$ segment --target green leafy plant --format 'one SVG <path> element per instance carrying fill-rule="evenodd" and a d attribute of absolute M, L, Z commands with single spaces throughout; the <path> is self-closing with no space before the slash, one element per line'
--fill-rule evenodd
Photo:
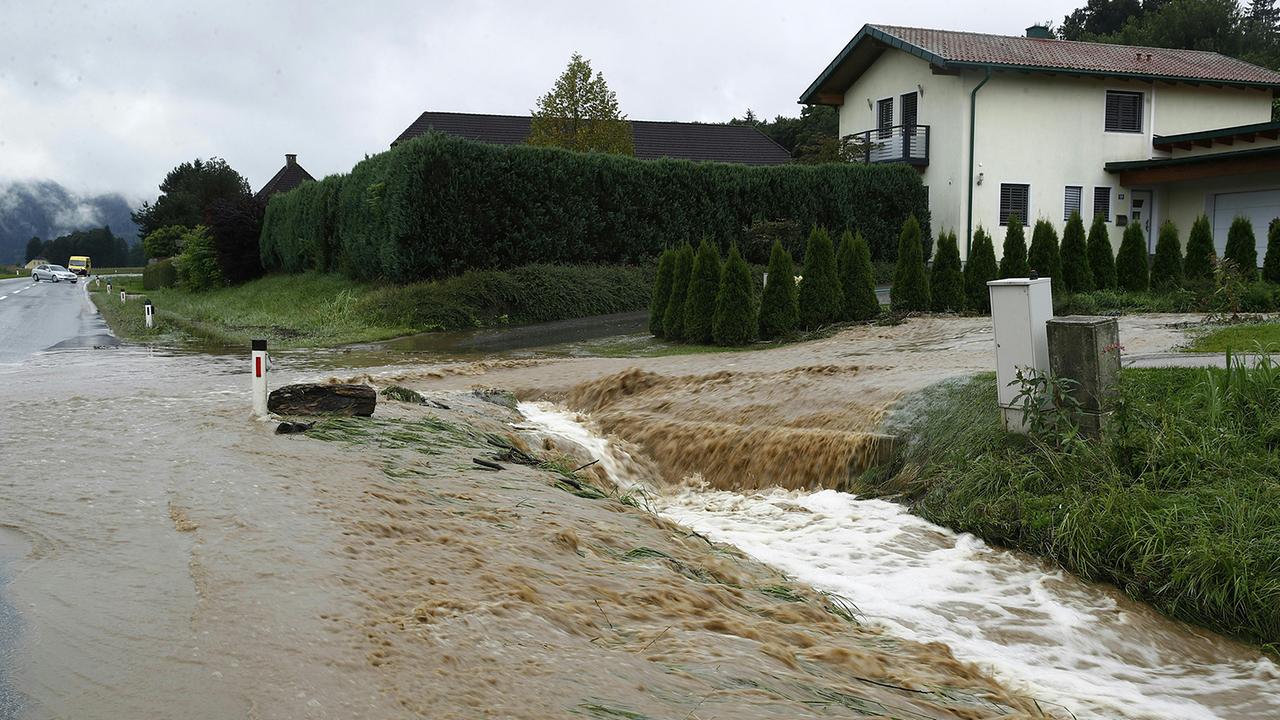
<path fill-rule="evenodd" d="M 806 329 L 813 329 L 839 320 L 843 311 L 843 294 L 839 279 L 833 244 L 827 231 L 823 228 L 815 226 L 810 233 L 805 256 L 803 273 L 798 295 L 801 326 Z"/>
<path fill-rule="evenodd" d="M 619 110 L 616 94 L 608 86 L 602 74 L 597 71 L 593 76 L 590 62 L 578 53 L 573 53 L 566 69 L 556 81 L 552 90 L 539 99 L 530 121 L 530 132 L 527 142 L 532 145 L 550 146 L 586 152 L 600 152 L 634 155 L 634 148 L 631 127 Z"/>
<path fill-rule="evenodd" d="M 891 306 L 894 312 L 924 312 L 930 309 L 930 295 L 929 280 L 925 271 L 920 226 L 913 215 L 904 223 L 899 238 L 898 260 L 893 285 L 890 290 Z"/>
<path fill-rule="evenodd" d="M 193 291 L 211 290 L 226 285 L 217 260 L 215 245 L 212 238 L 204 226 L 198 226 L 185 233 L 181 239 L 183 250 L 174 260 L 178 284 L 183 288 Z"/>
<path fill-rule="evenodd" d="M 1194 221 L 1189 235 L 1183 267 L 1185 281 L 1188 286 L 1207 291 L 1213 286 L 1215 278 L 1216 255 L 1210 222 L 1206 215 L 1202 214 Z"/>
<path fill-rule="evenodd" d="M 1090 264 L 1090 260 L 1083 222 L 1079 212 L 1072 212 L 1064 229 L 1061 250 L 1062 276 L 1061 281 L 1065 291 L 1071 293 L 1088 292 L 1094 289 L 1094 276 Z"/>
<path fill-rule="evenodd" d="M 1093 288 L 1097 290 L 1113 289 L 1118 287 L 1117 275 L 1114 256 L 1109 233 L 1105 218 L 1100 214 L 1096 214 L 1089 230 L 1087 241 L 1087 250 L 1090 268 L 1093 278 Z"/>
<path fill-rule="evenodd" d="M 1008 384 L 1019 389 L 1012 402 L 1020 407 L 1029 433 L 1038 440 L 1052 447 L 1062 448 L 1079 441 L 1079 420 L 1081 405 L 1072 392 L 1079 382 L 1047 372 L 1043 372 L 1031 367 L 1020 367 L 1015 370 L 1015 379 Z"/>
<path fill-rule="evenodd" d="M 940 234 L 936 246 L 929 285 L 932 309 L 939 312 L 958 312 L 964 310 L 966 303 L 965 277 L 962 272 L 957 239 L 954 232 Z"/>
<path fill-rule="evenodd" d="M 1155 254 L 1151 269 L 1151 289 L 1166 291 L 1180 288 L 1183 283 L 1183 262 L 1177 227 L 1170 219 L 1161 226 L 1158 237 Z"/>
<path fill-rule="evenodd" d="M 1256 240 L 1251 221 L 1244 217 L 1236 217 L 1229 228 L 1227 241 L 1224 251 L 1224 258 L 1233 262 L 1239 270 L 1242 278 L 1251 281 L 1257 276 L 1257 257 Z"/>
<path fill-rule="evenodd" d="M 669 248 L 664 250 L 659 260 L 650 307 L 649 329 L 651 334 L 660 338 L 665 335 L 664 320 L 666 307 L 671 298 L 671 289 L 673 285 L 677 251 Z"/>
<path fill-rule="evenodd" d="M 842 237 L 837 259 L 839 267 L 844 300 L 844 320 L 865 321 L 874 319 L 879 316 L 880 308 L 875 289 L 874 269 L 872 265 L 869 246 L 860 233 L 854 235 L 846 230 Z"/>
<path fill-rule="evenodd" d="M 794 277 L 795 273 L 791 255 L 785 250 L 780 241 L 775 241 L 770 255 L 765 285 L 762 295 L 759 317 L 759 333 L 762 338 L 773 339 L 784 337 L 795 331 L 799 325 L 798 291 Z"/>
<path fill-rule="evenodd" d="M 1150 281 L 1146 241 L 1140 225 L 1136 222 L 1128 225 L 1125 230 L 1120 248 L 1116 258 L 1116 270 L 1119 287 L 1132 292 L 1146 291 L 1149 287 Z"/>
<path fill-rule="evenodd" d="M 744 345 L 753 338 L 757 324 L 750 269 L 734 244 L 731 248 L 722 270 L 714 312 L 712 335 L 716 344 L 730 346 Z"/>
<path fill-rule="evenodd" d="M 974 234 L 969 261 L 964 271 L 967 300 L 969 308 L 981 314 L 990 314 L 990 295 L 987 283 L 998 278 L 999 271 L 995 257 L 992 239 L 980 225 Z"/>
<path fill-rule="evenodd" d="M 692 266 L 688 292 L 684 307 L 683 338 L 691 343 L 706 344 L 712 343 L 712 326 L 721 274 L 720 260 L 717 248 L 709 239 L 704 238 L 700 244 Z"/>
<path fill-rule="evenodd" d="M 1024 232 L 1021 219 L 1014 214 L 1008 218 L 1000 263 L 1000 278 L 1028 277 L 1029 269 Z"/>

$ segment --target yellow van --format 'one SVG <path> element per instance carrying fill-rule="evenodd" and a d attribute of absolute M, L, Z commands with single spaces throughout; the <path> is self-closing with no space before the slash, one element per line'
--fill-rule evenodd
<path fill-rule="evenodd" d="M 91 272 L 91 260 L 89 256 L 70 256 L 68 264 L 68 269 L 72 272 L 82 276 L 88 276 Z"/>

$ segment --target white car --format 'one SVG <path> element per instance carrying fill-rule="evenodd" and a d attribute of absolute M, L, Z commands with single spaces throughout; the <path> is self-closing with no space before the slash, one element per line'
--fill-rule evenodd
<path fill-rule="evenodd" d="M 31 277 L 34 282 L 45 280 L 56 283 L 64 280 L 73 283 L 78 282 L 78 276 L 74 273 L 59 265 L 46 264 L 42 264 L 33 269 Z"/>

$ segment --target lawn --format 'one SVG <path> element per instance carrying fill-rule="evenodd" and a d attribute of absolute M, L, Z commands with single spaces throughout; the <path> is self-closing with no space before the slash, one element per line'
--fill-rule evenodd
<path fill-rule="evenodd" d="M 1217 329 L 1196 338 L 1190 345 L 1189 350 L 1200 352 L 1223 352 L 1227 351 L 1250 352 L 1256 348 L 1275 350 L 1280 347 L 1280 323 L 1272 322 L 1238 324 Z"/>
<path fill-rule="evenodd" d="M 999 431 L 994 377 L 990 374 L 936 386 L 901 403 L 885 429 L 905 439 L 895 465 L 863 479 L 872 493 L 903 496 L 919 515 L 942 525 L 974 533 L 994 543 L 1044 555 L 1085 578 L 1110 582 L 1170 615 L 1280 651 L 1280 368 L 1264 358 L 1257 367 L 1222 369 L 1129 369 L 1122 372 L 1118 410 L 1102 442 L 1019 437 Z"/>

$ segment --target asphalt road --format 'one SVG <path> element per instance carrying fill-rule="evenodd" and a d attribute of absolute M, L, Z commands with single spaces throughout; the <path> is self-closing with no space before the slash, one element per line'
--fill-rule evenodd
<path fill-rule="evenodd" d="M 97 313 L 87 295 L 84 282 L 34 283 L 28 277 L 0 280 L 0 364 L 21 362 L 33 354 L 44 350 L 118 344 Z"/>

